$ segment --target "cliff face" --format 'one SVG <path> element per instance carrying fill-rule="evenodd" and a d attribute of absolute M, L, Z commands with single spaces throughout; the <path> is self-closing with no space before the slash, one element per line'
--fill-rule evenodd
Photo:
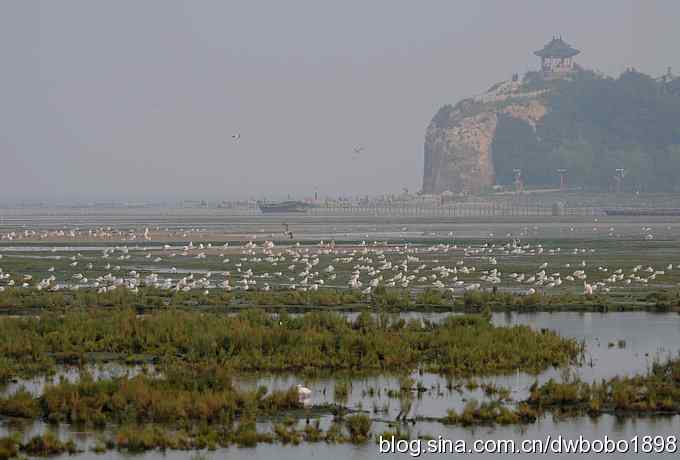
<path fill-rule="evenodd" d="M 424 193 L 441 193 L 445 191 L 477 193 L 484 188 L 495 185 L 492 145 L 499 119 L 500 114 L 523 120 L 535 128 L 547 113 L 545 101 L 546 91 L 523 91 L 520 82 L 504 82 L 493 86 L 487 93 L 461 101 L 455 107 L 445 106 L 436 114 L 426 131 L 424 151 L 425 161 L 423 188 Z"/>

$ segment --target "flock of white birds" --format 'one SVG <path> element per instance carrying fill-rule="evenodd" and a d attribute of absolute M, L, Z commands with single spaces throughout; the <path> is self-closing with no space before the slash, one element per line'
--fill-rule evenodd
<path fill-rule="evenodd" d="M 656 267 L 643 263 L 627 267 L 593 263 L 596 248 L 549 248 L 537 241 L 523 242 L 509 235 L 506 241 L 496 240 L 476 245 L 450 242 L 426 245 L 416 242 L 393 244 L 378 241 L 336 245 L 334 241 L 305 244 L 287 242 L 280 246 L 271 239 L 258 242 L 258 235 L 249 236 L 247 242 L 236 244 L 189 243 L 181 245 L 159 244 L 149 229 L 116 230 L 109 226 L 86 230 L 26 230 L 1 233 L 0 241 L 13 243 L 0 248 L 0 291 L 10 288 L 32 288 L 51 291 L 88 288 L 103 293 L 122 288 L 134 292 L 145 286 L 185 292 L 195 290 L 262 290 L 282 289 L 313 291 L 325 286 L 354 289 L 368 295 L 377 287 L 421 290 L 428 288 L 460 293 L 495 287 L 521 294 L 567 288 L 587 295 L 619 288 L 651 285 L 658 278 L 669 274 L 674 268 L 673 264 Z M 44 254 L 34 255 L 35 246 L 22 250 L 21 242 L 55 241 L 117 241 L 117 245 L 72 247 L 39 245 Z M 18 271 L 3 267 L 3 252 L 9 268 L 12 260 L 30 260 L 42 264 L 31 270 Z M 181 235 L 188 238 L 203 231 L 199 228 L 182 230 Z M 654 239 L 651 227 L 642 227 L 643 240 Z M 503 265 L 515 270 L 509 273 L 502 269 Z M 44 267 L 48 260 L 54 264 Z"/>

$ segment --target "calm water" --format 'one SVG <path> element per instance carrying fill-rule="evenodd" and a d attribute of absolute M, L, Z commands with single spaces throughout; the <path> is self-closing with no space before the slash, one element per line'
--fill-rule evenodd
<path fill-rule="evenodd" d="M 493 320 L 498 325 L 527 324 L 535 328 L 551 328 L 563 335 L 586 341 L 587 357 L 584 363 L 570 370 L 584 379 L 591 380 L 626 374 L 645 372 L 655 360 L 664 360 L 678 353 L 680 333 L 680 315 L 641 312 L 599 314 L 601 313 L 554 313 L 518 314 L 495 314 Z M 544 439 L 547 435 L 577 438 L 581 434 L 590 439 L 602 438 L 605 434 L 616 439 L 628 439 L 635 435 L 680 435 L 680 417 L 644 418 L 621 420 L 611 416 L 603 416 L 595 420 L 586 417 L 556 421 L 549 416 L 535 424 L 524 427 L 506 427 L 466 429 L 457 427 L 447 427 L 438 423 L 420 423 L 408 427 L 412 436 L 422 435 L 439 436 L 453 440 L 464 439 L 470 442 L 476 439 L 513 439 L 519 442 L 524 439 Z M 372 442 L 362 446 L 328 445 L 322 443 L 296 446 L 261 445 L 254 449 L 229 448 L 208 454 L 211 458 L 262 459 L 352 458 L 361 459 L 378 457 L 378 446 Z M 435 375 L 414 373 L 412 377 L 428 389 L 412 400 L 408 416 L 443 416 L 449 408 L 459 409 L 471 398 L 484 400 L 481 390 L 459 392 L 446 390 L 447 380 Z M 387 389 L 398 389 L 398 379 L 395 375 L 353 379 L 347 405 L 373 412 L 376 407 L 379 412 L 371 416 L 379 420 L 393 420 L 402 408 L 400 400 L 387 397 Z M 334 401 L 334 378 L 306 379 L 291 375 L 260 377 L 240 376 L 237 382 L 240 386 L 266 385 L 269 389 L 288 388 L 296 383 L 303 383 L 313 389 L 313 404 L 320 404 Z M 536 377 L 521 373 L 478 380 L 492 382 L 511 388 L 514 401 L 527 397 L 528 388 L 535 380 L 544 381 L 550 378 L 560 379 L 563 371 L 551 369 Z M 157 453 L 151 452 L 137 457 L 147 459 L 172 459 L 189 458 L 192 453 L 182 452 Z M 67 427 L 62 427 L 60 433 L 66 436 L 73 436 L 86 446 L 92 439 L 87 433 L 70 433 Z M 120 459 L 128 456 L 115 452 L 102 455 L 84 453 L 76 458 Z M 41 431 L 45 428 L 40 423 L 24 428 L 28 436 Z M 45 381 L 38 380 L 27 385 L 33 391 L 39 393 Z M 443 318 L 445 314 L 430 314 L 418 315 L 412 313 L 407 316 L 422 316 L 434 321 Z M 18 429 L 3 423 L 0 427 L 0 435 Z M 375 422 L 373 432 L 384 431 L 388 427 L 382 422 Z M 617 454 L 615 458 L 634 458 L 634 453 Z M 494 455 L 468 455 L 467 458 L 486 458 Z M 117 370 L 98 370 L 104 377 Z M 625 340 L 625 348 L 616 345 L 619 340 Z M 74 372 L 64 371 L 68 377 L 75 377 Z M 322 425 L 330 423 L 330 418 L 323 418 Z M 395 456 L 410 457 L 407 453 Z"/>

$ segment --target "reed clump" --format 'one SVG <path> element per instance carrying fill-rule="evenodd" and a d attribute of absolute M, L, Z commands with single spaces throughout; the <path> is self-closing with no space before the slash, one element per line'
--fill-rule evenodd
<path fill-rule="evenodd" d="M 125 426 L 118 430 L 111 444 L 118 449 L 127 451 L 133 453 L 137 453 L 157 449 L 164 450 L 168 449 L 181 450 L 185 450 L 197 448 L 196 443 L 183 432 L 169 432 L 157 426 L 147 425 L 142 427 L 136 426 Z"/>
<path fill-rule="evenodd" d="M 26 418 L 31 419 L 38 417 L 41 413 L 41 409 L 38 401 L 33 396 L 33 395 L 24 389 L 20 389 L 10 398 L 0 398 L 0 413 L 8 417 Z"/>
<path fill-rule="evenodd" d="M 465 293 L 462 298 L 455 299 L 454 306 L 469 312 L 479 312 L 488 307 L 494 311 L 512 311 L 523 312 L 563 310 L 570 311 L 606 311 L 609 300 L 607 296 L 597 294 L 587 298 L 572 292 L 562 292 L 554 294 L 547 294 L 538 292 L 528 295 L 519 295 L 511 292 L 487 291 L 471 291 Z"/>
<path fill-rule="evenodd" d="M 78 450 L 73 440 L 63 441 L 58 438 L 53 432 L 47 432 L 42 435 L 34 436 L 26 443 L 21 446 L 21 451 L 29 455 L 41 457 L 53 456 L 67 453 L 72 455 L 78 453 Z"/>
<path fill-rule="evenodd" d="M 360 292 L 352 290 L 321 289 L 316 291 L 293 291 L 289 290 L 281 291 L 254 291 L 245 293 L 239 301 L 247 304 L 259 306 L 333 306 L 350 305 L 362 303 L 362 296 Z"/>
<path fill-rule="evenodd" d="M 599 382 L 589 383 L 573 378 L 563 382 L 549 381 L 542 385 L 534 384 L 531 388 L 527 404 L 539 410 L 548 410 L 579 414 L 586 413 L 594 416 L 604 413 L 610 413 L 619 415 L 634 414 L 680 414 L 680 358 L 661 364 L 657 362 L 647 374 L 628 377 L 616 377 Z"/>
<path fill-rule="evenodd" d="M 88 373 L 83 373 L 78 382 L 62 381 L 54 385 L 48 385 L 41 396 L 34 397 L 23 390 L 0 400 L 0 414 L 31 419 L 39 418 L 51 422 L 93 426 L 103 426 L 111 422 L 120 424 L 141 423 L 175 424 L 187 421 L 228 424 L 243 416 L 266 416 L 301 408 L 295 388 L 266 394 L 266 390 L 241 391 L 232 386 L 230 376 L 223 370 L 210 366 L 191 368 L 183 366 L 168 366 L 166 377 L 159 378 L 141 374 L 132 378 L 122 377 L 95 381 Z"/>
<path fill-rule="evenodd" d="M 380 286 L 375 289 L 371 295 L 371 303 L 376 307 L 380 309 L 391 310 L 399 310 L 411 308 L 413 303 L 409 291 L 405 289 L 398 290 L 394 289 L 388 289 L 383 286 Z"/>
<path fill-rule="evenodd" d="M 423 291 L 417 294 L 415 298 L 415 304 L 420 305 L 434 306 L 453 305 L 455 302 L 452 293 L 449 291 L 444 291 L 437 289 L 428 288 Z"/>
<path fill-rule="evenodd" d="M 346 380 L 342 380 L 335 383 L 334 393 L 334 397 L 335 401 L 342 402 L 347 401 L 349 394 L 351 390 L 351 381 Z"/>
<path fill-rule="evenodd" d="M 0 309 L 28 309 L 32 308 L 62 311 L 68 309 L 76 309 L 92 307 L 115 308 L 137 308 L 150 309 L 171 306 L 206 306 L 229 305 L 234 299 L 234 295 L 223 290 L 214 290 L 206 294 L 202 291 L 186 291 L 163 290 L 151 287 L 140 287 L 136 293 L 130 291 L 126 289 L 117 289 L 101 293 L 91 289 L 74 290 L 54 292 L 29 288 L 10 288 L 0 292 Z"/>
<path fill-rule="evenodd" d="M 366 414 L 353 414 L 345 418 L 345 422 L 349 433 L 350 441 L 356 444 L 364 443 L 369 440 L 372 421 Z"/>
<path fill-rule="evenodd" d="M 5 437 L 0 437 L 0 460 L 8 460 L 17 456 L 18 456 L 20 448 L 20 441 L 16 437 L 10 436 Z"/>
<path fill-rule="evenodd" d="M 492 425 L 497 424 L 501 425 L 522 424 L 533 423 L 536 419 L 538 414 L 525 404 L 521 404 L 515 409 L 507 407 L 499 401 L 489 401 L 480 403 L 475 400 L 470 400 L 466 404 L 462 411 L 458 413 L 454 410 L 449 410 L 446 417 L 442 421 L 446 424 L 450 424 L 466 426 L 481 425 Z"/>
<path fill-rule="evenodd" d="M 316 420 L 312 423 L 306 423 L 304 430 L 304 438 L 306 442 L 318 442 L 322 441 L 324 436 L 323 432 L 320 427 L 320 420 Z"/>
<path fill-rule="evenodd" d="M 246 310 L 234 316 L 169 309 L 138 316 L 134 309 L 76 309 L 62 314 L 47 312 L 35 318 L 1 318 L 3 333 L 0 337 L 0 354 L 12 363 L 9 367 L 21 364 L 28 373 L 49 370 L 58 361 L 81 364 L 97 354 L 107 354 L 124 363 L 128 358 L 143 355 L 158 362 L 177 360 L 187 364 L 214 363 L 233 370 L 258 372 L 367 371 L 409 371 L 420 365 L 427 371 L 460 375 L 495 374 L 520 370 L 537 372 L 551 366 L 560 366 L 576 360 L 582 352 L 581 344 L 572 339 L 565 339 L 550 331 L 535 331 L 526 326 L 498 327 L 492 325 L 487 316 L 471 315 L 453 316 L 438 324 L 362 313 L 353 321 L 333 312 L 311 312 L 300 316 L 284 315 L 274 316 L 259 310 Z"/>
<path fill-rule="evenodd" d="M 303 439 L 303 434 L 295 429 L 295 427 L 284 423 L 274 424 L 273 431 L 277 438 L 277 440 L 283 444 L 290 444 L 297 445 L 301 443 Z"/>
<path fill-rule="evenodd" d="M 162 290 L 157 288 L 141 286 L 135 293 L 125 289 L 118 289 L 102 293 L 89 289 L 54 292 L 27 288 L 11 288 L 0 292 L 0 309 L 46 309 L 59 311 L 92 307 L 111 308 L 131 308 L 149 310 L 170 307 L 224 306 L 337 306 L 364 303 L 363 295 L 357 290 L 345 290 L 326 288 L 313 291 L 299 291 L 283 290 L 238 292 L 230 293 L 223 290 L 211 290 L 207 293 L 198 290 L 186 291 Z"/>
<path fill-rule="evenodd" d="M 620 417 L 644 415 L 680 415 L 680 357 L 664 363 L 655 363 L 647 374 L 628 377 L 618 377 L 591 383 L 585 382 L 574 376 L 568 376 L 561 382 L 552 379 L 541 385 L 535 383 L 531 386 L 529 397 L 512 409 L 503 405 L 500 400 L 480 403 L 474 400 L 468 402 L 460 413 L 451 409 L 441 422 L 466 426 L 493 424 L 533 423 L 543 412 L 550 412 L 565 416 L 612 414 Z"/>
<path fill-rule="evenodd" d="M 60 312 L 76 309 L 91 308 L 129 308 L 144 312 L 171 308 L 194 309 L 205 307 L 234 310 L 251 307 L 291 307 L 322 308 L 327 307 L 362 308 L 370 305 L 386 311 L 410 311 L 430 307 L 476 313 L 488 307 L 495 311 L 584 311 L 637 310 L 670 311 L 680 306 L 680 292 L 676 289 L 659 289 L 638 298 L 621 299 L 611 295 L 597 294 L 586 297 L 574 292 L 538 293 L 527 295 L 497 291 L 471 291 L 458 298 L 451 291 L 429 288 L 415 294 L 406 289 L 378 287 L 369 295 L 363 295 L 359 290 L 326 288 L 304 291 L 293 291 L 288 289 L 236 291 L 226 293 L 223 289 L 179 291 L 140 286 L 134 293 L 126 289 L 117 289 L 103 293 L 88 289 L 53 292 L 34 288 L 8 288 L 0 293 L 0 312 L 19 314 L 45 310 Z"/>

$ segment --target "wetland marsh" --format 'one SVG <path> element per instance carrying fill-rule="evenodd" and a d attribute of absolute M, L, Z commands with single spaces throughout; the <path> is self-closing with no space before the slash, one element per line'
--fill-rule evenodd
<path fill-rule="evenodd" d="M 293 219 L 299 239 L 284 240 L 269 217 L 254 224 L 249 217 L 232 229 L 213 223 L 209 232 L 199 227 L 153 228 L 141 220 L 126 230 L 104 225 L 65 228 L 3 229 L 1 245 L 0 340 L 0 418 L 6 451 L 32 456 L 48 453 L 88 458 L 98 454 L 112 458 L 129 453 L 185 458 L 202 449 L 210 456 L 262 457 L 276 452 L 277 457 L 376 455 L 375 437 L 386 432 L 404 437 L 525 438 L 550 433 L 621 434 L 644 430 L 655 434 L 675 431 L 680 400 L 675 377 L 678 357 L 680 257 L 680 223 L 671 219 L 636 223 L 588 221 L 442 224 L 365 219 L 355 223 L 329 223 L 310 217 Z M 310 388 L 311 398 L 300 401 L 296 384 Z"/>

